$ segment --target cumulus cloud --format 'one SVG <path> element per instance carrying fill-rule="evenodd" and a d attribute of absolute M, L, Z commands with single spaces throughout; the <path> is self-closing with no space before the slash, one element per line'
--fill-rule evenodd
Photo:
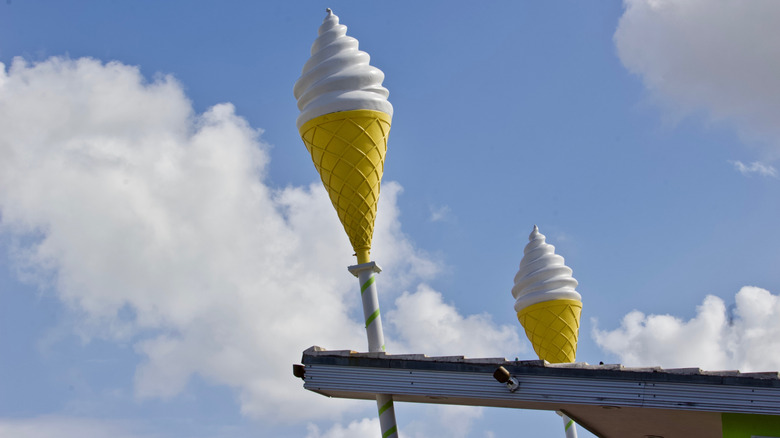
<path fill-rule="evenodd" d="M 136 427 L 126 422 L 117 422 L 74 417 L 45 416 L 43 417 L 15 419 L 5 418 L 0 418 L 0 436 L 7 437 L 42 438 L 56 437 L 61 438 L 100 438 L 109 436 L 119 438 L 152 438 L 157 436 L 139 431 L 133 431 Z"/>
<path fill-rule="evenodd" d="M 59 297 L 79 322 L 73 328 L 87 340 L 97 337 L 133 343 L 141 361 L 134 380 L 137 397 L 172 398 L 185 389 L 195 373 L 211 383 L 234 387 L 244 414 L 276 419 L 331 418 L 352 404 L 335 402 L 302 390 L 300 382 L 291 377 L 290 364 L 299 360 L 301 351 L 315 343 L 327 348 L 361 348 L 366 344 L 355 280 L 345 269 L 354 262 L 351 249 L 321 185 L 274 190 L 267 184 L 268 146 L 260 140 L 261 131 L 250 126 L 230 104 L 219 104 L 197 115 L 179 83 L 168 75 L 148 82 L 135 67 L 89 59 L 53 58 L 33 65 L 16 58 L 8 70 L 0 64 L 0 224 L 20 276 Z M 375 237 L 375 257 L 385 268 L 379 288 L 386 297 L 398 296 L 405 287 L 435 274 L 438 267 L 402 233 L 396 201 L 402 187 L 389 181 L 384 187 Z M 505 329 L 492 326 L 485 316 L 463 316 L 450 314 L 485 334 L 469 334 L 476 339 L 513 339 Z M 401 304 L 420 295 L 434 306 L 428 311 L 448 313 L 455 310 L 426 291 L 402 295 Z M 438 336 L 442 333 L 418 330 L 418 336 Z M 412 316 L 404 321 L 417 324 Z"/>
<path fill-rule="evenodd" d="M 434 436 L 445 436 L 455 438 L 462 438 L 474 436 L 489 436 L 490 431 L 480 431 L 480 434 L 475 434 L 473 430 L 474 423 L 482 418 L 484 410 L 482 407 L 450 405 L 438 405 L 434 406 L 425 406 L 428 415 L 424 416 L 430 420 L 424 421 L 418 421 L 408 425 L 404 430 L 404 436 L 408 438 L 424 438 Z"/>
<path fill-rule="evenodd" d="M 614 40 L 619 57 L 628 70 L 640 76 L 648 89 L 678 117 L 694 112 L 703 111 L 716 121 L 726 120 L 734 124 L 745 139 L 768 142 L 776 148 L 780 145 L 780 126 L 776 122 L 780 116 L 780 44 L 776 23 L 780 18 L 780 3 L 772 0 L 737 1 L 727 0 L 624 0 L 625 9 L 614 36 Z"/>
<path fill-rule="evenodd" d="M 429 207 L 430 213 L 429 222 L 439 222 L 444 220 L 447 218 L 451 211 L 450 207 L 446 205 L 436 205 L 438 206 L 431 205 Z"/>
<path fill-rule="evenodd" d="M 391 343 L 392 351 L 402 348 L 411 353 L 425 353 L 429 355 L 468 355 L 472 357 L 500 357 L 523 350 L 516 328 L 508 325 L 495 326 L 489 314 L 478 314 L 466 316 L 461 315 L 453 305 L 445 303 L 442 294 L 423 284 L 419 286 L 415 293 L 404 292 L 396 301 L 396 308 L 388 314 L 388 322 L 394 329 L 403 345 L 396 346 Z"/>
<path fill-rule="evenodd" d="M 340 424 L 335 424 L 323 434 L 316 425 L 310 424 L 308 427 L 308 432 L 305 438 L 361 438 L 375 435 L 381 430 L 378 418 L 362 418 L 364 419 L 352 421 L 345 427 Z"/>
<path fill-rule="evenodd" d="M 760 288 L 745 286 L 736 295 L 733 313 L 729 312 L 722 299 L 708 295 L 697 309 L 696 316 L 686 321 L 670 315 L 646 315 L 638 311 L 632 311 L 624 317 L 619 328 L 612 330 L 594 329 L 593 336 L 602 349 L 618 356 L 622 364 L 630 366 L 695 367 L 712 370 L 737 369 L 744 372 L 780 370 L 780 297 Z"/>
<path fill-rule="evenodd" d="M 418 409 L 424 411 L 424 421 L 413 421 L 405 425 L 399 432 L 400 438 L 424 438 L 434 436 L 443 436 L 458 438 L 473 436 L 472 431 L 475 422 L 483 417 L 483 408 L 470 406 L 444 405 L 421 405 Z M 321 432 L 320 428 L 312 424 L 308 425 L 308 433 L 306 438 L 361 438 L 369 436 L 376 436 L 380 430 L 379 420 L 375 418 L 364 418 L 350 422 L 346 427 L 339 423 L 335 424 L 325 432 Z M 481 436 L 493 436 L 491 431 L 483 431 Z"/>
<path fill-rule="evenodd" d="M 732 163 L 737 171 L 744 175 L 749 176 L 755 174 L 766 177 L 770 177 L 777 178 L 777 170 L 773 166 L 762 163 L 757 161 L 747 165 L 739 161 L 734 161 Z"/>

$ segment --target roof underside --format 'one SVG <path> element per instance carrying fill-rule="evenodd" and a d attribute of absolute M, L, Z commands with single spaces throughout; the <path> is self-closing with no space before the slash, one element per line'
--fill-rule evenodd
<path fill-rule="evenodd" d="M 326 351 L 314 346 L 303 353 L 303 363 L 305 367 L 304 388 L 331 397 L 362 399 L 374 399 L 377 393 L 392 394 L 396 401 L 562 411 L 597 436 L 608 438 L 643 438 L 647 436 L 707 438 L 721 436 L 721 412 L 780 415 L 780 380 L 777 373 L 741 373 L 734 371 L 707 372 L 696 369 L 627 368 L 618 365 L 552 364 L 541 361 L 508 361 L 503 358 L 469 359 L 462 357 L 429 357 L 422 355 L 389 355 L 382 353 L 358 353 L 350 351 Z M 493 372 L 502 365 L 519 383 L 519 388 L 514 393 L 493 378 Z"/>

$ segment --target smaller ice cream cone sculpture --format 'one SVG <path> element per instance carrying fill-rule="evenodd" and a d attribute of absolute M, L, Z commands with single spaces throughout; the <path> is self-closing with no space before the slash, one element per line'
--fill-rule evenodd
<path fill-rule="evenodd" d="M 358 41 L 346 35 L 346 26 L 339 24 L 339 18 L 328 9 L 328 14 L 319 29 L 318 36 L 311 48 L 311 56 L 304 66 L 302 74 L 295 85 L 294 92 L 301 113 L 297 120 L 298 129 L 358 258 L 358 263 L 370 262 L 370 251 L 387 146 L 387 140 L 391 126 L 393 109 L 387 99 L 389 92 L 381 85 L 385 74 L 369 64 L 370 55 L 358 49 Z"/>
<path fill-rule="evenodd" d="M 539 358 L 552 363 L 566 363 L 575 361 L 582 304 L 580 295 L 575 289 L 579 283 L 572 277 L 572 270 L 564 264 L 564 258 L 555 253 L 555 247 L 545 242 L 545 236 L 538 231 L 538 227 L 534 226 L 520 264 L 519 270 L 514 279 L 515 284 L 512 290 L 513 296 L 516 300 L 514 308 L 527 336 Z"/>

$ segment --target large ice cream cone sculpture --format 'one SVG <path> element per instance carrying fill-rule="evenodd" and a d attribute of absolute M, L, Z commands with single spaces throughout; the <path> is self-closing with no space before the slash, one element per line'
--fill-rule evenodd
<path fill-rule="evenodd" d="M 328 9 L 328 14 L 319 29 L 318 36 L 311 48 L 311 57 L 305 65 L 301 76 L 295 84 L 294 91 L 301 112 L 297 122 L 299 131 L 358 258 L 358 263 L 370 262 L 370 251 L 386 151 L 393 110 L 387 99 L 389 92 L 381 85 L 385 74 L 369 64 L 370 55 L 359 50 L 357 40 L 346 35 L 346 26 L 339 24 L 339 18 Z"/>
<path fill-rule="evenodd" d="M 564 264 L 564 258 L 555 253 L 555 247 L 545 242 L 545 236 L 534 226 L 520 264 L 519 270 L 515 277 L 512 293 L 516 301 L 514 307 L 520 322 L 540 359 L 553 363 L 563 363 L 575 361 L 582 304 L 580 295 L 575 289 L 579 283 L 572 277 L 572 270 Z"/>
<path fill-rule="evenodd" d="M 329 9 L 311 49 L 311 56 L 304 66 L 302 74 L 295 85 L 294 92 L 301 113 L 297 121 L 298 129 L 354 249 L 358 264 L 347 269 L 359 280 L 369 352 L 385 352 L 385 347 L 375 277 L 381 270 L 370 258 L 370 251 L 393 109 L 387 99 L 389 92 L 381 85 L 385 74 L 369 64 L 369 55 L 359 50 L 357 40 L 346 35 L 346 26 L 340 24 L 337 16 Z M 398 438 L 392 394 L 377 394 L 376 398 L 382 438 Z"/>

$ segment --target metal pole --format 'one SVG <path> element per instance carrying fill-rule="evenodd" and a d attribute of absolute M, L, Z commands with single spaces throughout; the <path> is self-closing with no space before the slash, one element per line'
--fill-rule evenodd
<path fill-rule="evenodd" d="M 577 438 L 577 434 L 576 423 L 570 418 L 565 414 L 559 411 L 556 411 L 557 414 L 562 417 L 564 425 L 565 431 L 565 438 Z"/>
<path fill-rule="evenodd" d="M 376 274 L 381 273 L 381 269 L 374 261 L 348 267 L 349 271 L 358 278 L 360 286 L 362 302 L 368 341 L 369 352 L 385 352 L 385 344 L 380 313 L 376 283 Z M 397 427 L 392 396 L 388 394 L 377 394 L 377 405 L 381 428 L 382 438 L 398 438 Z"/>

